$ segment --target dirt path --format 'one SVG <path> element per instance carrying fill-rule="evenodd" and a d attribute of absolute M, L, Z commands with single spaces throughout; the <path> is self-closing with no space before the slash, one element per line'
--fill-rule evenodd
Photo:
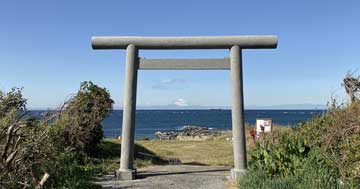
<path fill-rule="evenodd" d="M 224 185 L 228 178 L 226 178 L 229 174 L 230 167 L 212 166 L 184 165 L 168 165 L 166 166 L 155 166 L 143 168 L 138 170 L 138 179 L 133 181 L 116 181 L 113 176 L 107 176 L 97 183 L 104 188 L 110 188 L 153 189 L 169 189 L 167 188 L 176 189 L 199 189 L 203 188 L 210 189 L 229 189 Z"/>

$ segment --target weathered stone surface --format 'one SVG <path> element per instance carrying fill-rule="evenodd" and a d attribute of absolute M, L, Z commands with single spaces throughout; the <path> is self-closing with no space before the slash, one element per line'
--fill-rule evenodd
<path fill-rule="evenodd" d="M 159 131 L 154 134 L 160 140 L 176 140 L 174 139 L 181 140 L 194 140 L 199 141 L 209 139 L 220 135 L 222 131 L 208 128 L 209 127 L 193 126 L 184 126 L 181 131 L 175 132 L 159 132 Z"/>
<path fill-rule="evenodd" d="M 93 49 L 125 49 L 129 44 L 133 44 L 142 49 L 230 49 L 233 45 L 237 45 L 244 49 L 253 49 L 272 48 L 276 48 L 278 41 L 277 36 L 271 35 L 256 35 L 254 36 L 187 36 L 165 37 L 154 37 L 132 36 L 96 36 L 92 37 L 92 45 Z"/>
<path fill-rule="evenodd" d="M 247 171 L 246 169 L 241 170 L 233 169 L 235 168 L 231 169 L 230 174 L 230 179 L 233 180 L 237 180 L 242 177 L 246 175 Z"/>
<path fill-rule="evenodd" d="M 229 58 L 219 59 L 145 59 L 141 58 L 140 60 L 139 69 L 144 70 L 229 70 L 230 68 L 230 62 Z"/>
<path fill-rule="evenodd" d="M 160 140 L 172 140 L 176 139 L 176 138 L 178 135 L 178 133 L 174 132 L 163 132 L 157 131 L 159 132 L 155 132 L 154 135 Z"/>
<path fill-rule="evenodd" d="M 232 108 L 232 127 L 233 141 L 234 163 L 234 170 L 246 170 L 247 168 L 246 140 L 245 133 L 244 105 L 243 86 L 242 60 L 242 52 L 240 46 L 233 46 L 230 50 L 230 61 L 231 69 L 230 73 L 231 83 Z M 237 174 L 234 175 L 237 176 Z"/>
<path fill-rule="evenodd" d="M 137 85 L 138 61 L 138 48 L 132 44 L 127 47 L 126 60 L 125 85 L 124 101 L 123 118 L 122 131 L 122 135 L 120 165 L 120 169 L 125 170 L 129 169 L 133 169 L 134 149 L 135 127 L 135 122 L 136 100 Z"/>
<path fill-rule="evenodd" d="M 136 178 L 136 170 L 120 170 L 120 169 L 116 171 L 116 179 L 119 180 L 135 180 Z"/>

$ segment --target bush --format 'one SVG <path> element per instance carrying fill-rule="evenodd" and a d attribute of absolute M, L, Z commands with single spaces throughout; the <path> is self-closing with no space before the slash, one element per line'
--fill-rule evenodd
<path fill-rule="evenodd" d="M 92 183 L 93 175 L 97 171 L 87 167 L 90 167 L 84 163 L 82 158 L 78 158 L 77 154 L 71 153 L 61 153 L 54 159 L 46 163 L 45 168 L 51 176 L 45 186 L 47 188 L 88 188 L 101 188 L 101 187 Z"/>
<path fill-rule="evenodd" d="M 327 113 L 319 117 L 315 117 L 308 121 L 301 124 L 291 132 L 281 134 L 278 138 L 268 135 L 258 141 L 251 155 L 251 159 L 249 162 L 249 174 L 240 180 L 240 186 L 247 188 L 350 188 L 359 188 L 360 182 L 360 101 L 353 101 L 351 104 L 339 106 L 334 101 Z"/>
<path fill-rule="evenodd" d="M 101 122 L 111 113 L 113 101 L 110 97 L 109 93 L 105 88 L 101 88 L 91 82 L 83 82 L 77 94 L 66 103 L 60 111 L 59 117 L 54 124 L 53 133 L 53 137 L 55 140 L 57 145 L 60 150 L 64 150 L 64 148 L 70 148 L 78 153 L 81 153 L 89 155 L 94 155 L 96 151 L 96 147 L 100 142 L 103 137 L 103 132 Z"/>
<path fill-rule="evenodd" d="M 21 89 L 15 88 L 8 93 L 0 92 L 0 188 L 31 188 L 40 187 L 39 183 L 45 172 L 50 175 L 49 179 L 45 182 L 46 188 L 90 188 L 97 187 L 91 184 L 92 176 L 99 171 L 88 158 L 86 154 L 93 154 L 96 146 L 100 142 L 103 137 L 101 122 L 112 110 L 113 103 L 107 90 L 99 87 L 90 82 L 83 82 L 77 94 L 66 103 L 60 111 L 43 119 L 37 119 L 26 116 L 26 99 L 22 97 Z"/>
<path fill-rule="evenodd" d="M 53 148 L 49 142 L 48 129 L 42 125 L 37 121 L 33 119 L 27 119 L 23 117 L 25 112 L 26 99 L 22 98 L 21 89 L 13 89 L 7 93 L 0 92 L 0 147 L 1 151 L 0 172 L 0 186 L 6 188 L 16 188 L 33 187 L 37 185 L 45 171 L 41 170 L 41 165 L 52 157 L 53 153 Z"/>
<path fill-rule="evenodd" d="M 263 170 L 270 176 L 279 175 L 283 176 L 287 176 L 294 175 L 297 170 L 301 168 L 303 161 L 307 158 L 310 148 L 307 144 L 307 141 L 302 139 L 297 138 L 294 136 L 289 136 L 290 133 L 285 133 L 287 134 L 282 135 L 279 142 L 275 143 L 271 141 L 271 136 L 265 137 L 262 141 L 257 143 L 252 153 L 251 158 L 249 162 L 249 166 L 254 169 L 259 169 Z"/>
<path fill-rule="evenodd" d="M 360 102 L 356 101 L 346 106 L 338 106 L 334 103 L 325 115 L 311 120 L 300 125 L 299 130 L 300 135 L 310 141 L 312 146 L 319 146 L 322 150 L 327 159 L 333 163 L 339 171 L 342 180 L 349 184 L 360 184 Z"/>
<path fill-rule="evenodd" d="M 271 142 L 273 141 L 271 136 L 265 137 L 261 142 L 257 143 L 254 150 L 253 150 L 249 164 L 249 171 L 246 176 L 239 180 L 240 187 L 243 188 L 335 188 L 342 186 L 338 179 L 339 175 L 336 168 L 322 156 L 320 149 L 315 147 L 310 148 L 306 140 L 291 133 L 284 133 L 278 142 Z"/>
<path fill-rule="evenodd" d="M 287 189 L 296 188 L 302 189 L 305 188 L 346 188 L 338 179 L 338 175 L 336 171 L 324 161 L 324 159 L 320 154 L 318 150 L 312 149 L 309 153 L 307 158 L 302 161 L 302 165 L 298 167 L 299 168 L 293 172 L 295 173 L 290 175 L 284 176 L 279 174 L 277 175 L 269 175 L 266 170 L 260 169 L 256 169 L 250 168 L 248 174 L 244 177 L 239 180 L 240 188 L 289 188 Z"/>
<path fill-rule="evenodd" d="M 7 116 L 5 115 L 15 110 L 16 111 L 20 112 L 18 113 L 23 113 L 26 109 L 26 99 L 24 98 L 23 97 L 21 88 L 12 88 L 10 92 L 6 93 L 0 90 L 0 118 Z"/>

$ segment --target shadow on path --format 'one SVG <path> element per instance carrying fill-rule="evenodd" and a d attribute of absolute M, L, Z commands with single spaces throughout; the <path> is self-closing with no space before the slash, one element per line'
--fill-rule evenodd
<path fill-rule="evenodd" d="M 190 174 L 195 173 L 209 173 L 220 172 L 229 171 L 229 169 L 227 168 L 223 168 L 221 169 L 215 169 L 203 170 L 185 171 L 177 171 L 173 172 L 167 171 L 148 171 L 138 172 L 137 179 L 143 179 L 149 177 L 155 176 L 172 175 Z"/>
<path fill-rule="evenodd" d="M 224 184 L 226 178 L 229 174 L 230 167 L 216 166 L 183 165 L 158 165 L 154 166 L 146 167 L 138 169 L 137 180 L 122 181 L 118 180 L 113 176 L 96 183 L 105 188 L 121 188 L 144 189 L 144 188 L 151 189 L 166 189 L 170 188 L 185 189 L 224 189 L 228 188 Z"/>
<path fill-rule="evenodd" d="M 99 146 L 98 148 L 98 152 L 96 156 L 98 158 L 108 159 L 119 158 L 121 155 L 121 146 L 120 142 L 116 139 L 112 140 L 103 140 Z M 135 159 L 147 160 L 151 161 L 151 163 L 156 165 L 160 165 L 168 163 L 168 161 L 158 156 L 158 155 L 142 146 L 138 144 L 135 144 L 134 155 L 135 155 Z"/>

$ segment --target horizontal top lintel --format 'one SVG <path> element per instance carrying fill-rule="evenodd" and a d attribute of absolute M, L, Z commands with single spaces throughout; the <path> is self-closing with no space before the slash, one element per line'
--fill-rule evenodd
<path fill-rule="evenodd" d="M 96 36 L 92 37 L 92 49 L 126 49 L 128 45 L 133 44 L 139 49 L 228 49 L 235 45 L 239 46 L 243 49 L 263 49 L 276 48 L 277 46 L 278 40 L 277 36 L 271 35 L 256 35 L 252 36 L 195 36 L 173 37 L 153 37 L 131 36 Z"/>
<path fill-rule="evenodd" d="M 229 70 L 230 68 L 230 60 L 229 58 L 217 59 L 146 59 L 140 58 L 139 65 L 139 69 L 142 70 Z"/>

